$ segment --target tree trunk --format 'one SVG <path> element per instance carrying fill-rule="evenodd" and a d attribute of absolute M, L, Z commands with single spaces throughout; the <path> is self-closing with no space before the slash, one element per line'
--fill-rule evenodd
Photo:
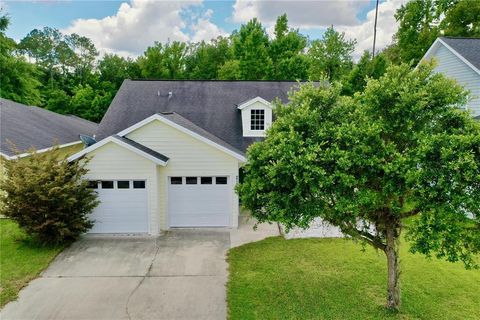
<path fill-rule="evenodd" d="M 387 302 L 386 307 L 390 309 L 399 309 L 401 300 L 400 296 L 399 275 L 400 277 L 399 261 L 397 239 L 399 235 L 399 228 L 395 227 L 395 225 L 386 226 L 386 246 L 385 251 L 387 258 L 388 281 L 387 288 Z"/>

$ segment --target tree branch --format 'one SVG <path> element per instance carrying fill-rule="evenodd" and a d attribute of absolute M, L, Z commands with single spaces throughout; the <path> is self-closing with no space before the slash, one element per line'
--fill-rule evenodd
<path fill-rule="evenodd" d="M 420 214 L 420 209 L 416 208 L 418 209 L 416 209 L 403 213 L 401 216 L 402 220 L 404 218 L 406 218 L 417 215 L 419 212 Z"/>
<path fill-rule="evenodd" d="M 383 251 L 385 251 L 386 247 L 386 245 L 373 235 L 367 232 L 360 230 L 357 229 L 353 224 L 346 222 L 344 225 L 344 231 L 348 234 L 354 237 L 357 237 L 367 242 L 374 247 Z"/>

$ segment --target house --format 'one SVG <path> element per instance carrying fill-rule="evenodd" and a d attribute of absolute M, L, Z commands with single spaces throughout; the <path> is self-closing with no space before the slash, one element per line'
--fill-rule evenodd
<path fill-rule="evenodd" d="M 63 115 L 41 108 L 33 106 L 28 106 L 6 99 L 0 98 L 0 178 L 3 174 L 3 168 L 2 161 L 18 158 L 28 157 L 30 151 L 34 149 L 40 152 L 50 151 L 54 146 L 58 146 L 57 156 L 68 156 L 83 149 L 83 144 L 79 138 L 79 134 L 93 135 L 97 129 L 98 124 L 85 120 L 75 116 Z M 16 148 L 18 152 L 14 151 L 12 147 Z"/>
<path fill-rule="evenodd" d="M 125 80 L 99 125 L 96 136 L 98 142 L 71 156 L 69 160 L 74 161 L 86 156 L 90 158 L 88 165 L 89 172 L 86 177 L 91 183 L 91 187 L 97 190 L 101 204 L 94 210 L 92 218 L 96 221 L 91 233 L 146 233 L 154 235 L 170 228 L 181 227 L 238 227 L 239 200 L 234 188 L 239 179 L 239 169 L 245 161 L 245 153 L 248 146 L 264 137 L 265 131 L 272 123 L 272 103 L 276 98 L 286 103 L 288 92 L 298 87 L 297 82 L 267 81 L 165 81 Z"/>
<path fill-rule="evenodd" d="M 471 98 L 465 108 L 470 111 L 475 118 L 480 119 L 480 38 L 466 38 L 444 37 L 438 37 L 421 60 L 426 60 L 435 59 L 436 63 L 435 71 L 440 72 L 449 77 L 454 79 L 471 93 Z"/>

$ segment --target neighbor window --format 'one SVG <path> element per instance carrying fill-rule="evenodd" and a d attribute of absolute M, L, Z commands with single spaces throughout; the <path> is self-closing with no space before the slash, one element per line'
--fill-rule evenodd
<path fill-rule="evenodd" d="M 101 181 L 101 188 L 104 189 L 113 189 L 114 187 L 114 182 L 112 181 Z"/>
<path fill-rule="evenodd" d="M 186 184 L 197 184 L 197 177 L 186 177 Z"/>
<path fill-rule="evenodd" d="M 128 181 L 117 181 L 117 188 L 120 189 L 129 189 L 130 187 L 130 181 L 126 180 Z"/>
<path fill-rule="evenodd" d="M 265 128 L 265 110 L 261 109 L 252 109 L 251 112 L 251 119 L 250 117 L 251 123 L 251 130 L 264 130 Z"/>
<path fill-rule="evenodd" d="M 181 185 L 182 183 L 182 177 L 173 177 L 169 178 L 171 179 L 171 184 Z"/>
<path fill-rule="evenodd" d="M 212 177 L 201 177 L 201 184 L 212 184 Z"/>
<path fill-rule="evenodd" d="M 219 184 L 227 184 L 227 177 L 216 177 L 216 182 L 217 186 Z"/>
<path fill-rule="evenodd" d="M 133 188 L 136 189 L 145 189 L 145 181 L 141 180 L 137 180 L 139 181 L 133 181 Z"/>

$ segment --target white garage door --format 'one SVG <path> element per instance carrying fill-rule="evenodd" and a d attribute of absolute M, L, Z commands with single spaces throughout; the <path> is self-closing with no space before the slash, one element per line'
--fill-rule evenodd
<path fill-rule="evenodd" d="M 101 181 L 91 181 L 91 187 L 97 190 L 100 203 L 91 215 L 91 219 L 95 221 L 95 226 L 88 232 L 93 233 L 148 233 L 148 227 L 147 194 L 146 185 L 146 181 L 142 180 L 103 180 Z"/>
<path fill-rule="evenodd" d="M 169 191 L 168 198 L 169 222 L 171 227 L 214 227 L 229 226 L 229 218 L 231 210 L 231 185 L 228 177 L 224 176 L 220 177 L 210 177 L 169 177 Z"/>

